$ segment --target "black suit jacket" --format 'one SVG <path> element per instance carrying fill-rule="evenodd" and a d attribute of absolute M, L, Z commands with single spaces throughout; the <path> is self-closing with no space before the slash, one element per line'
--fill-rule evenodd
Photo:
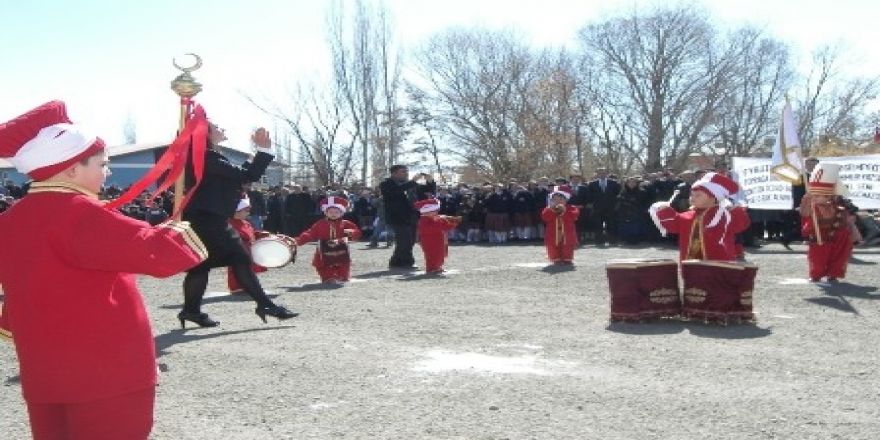
<path fill-rule="evenodd" d="M 418 218 L 418 213 L 412 204 L 415 200 L 425 198 L 427 194 L 436 192 L 436 184 L 434 181 L 428 182 L 424 185 L 420 185 L 413 181 L 408 181 L 404 183 L 400 184 L 390 178 L 387 178 L 380 183 L 380 190 L 384 200 L 385 216 L 386 223 L 390 225 L 406 225 L 415 223 Z M 412 201 L 406 192 L 413 192 L 413 199 Z"/>
<path fill-rule="evenodd" d="M 610 212 L 614 210 L 617 201 L 617 197 L 620 192 L 621 188 L 620 184 L 616 181 L 611 179 L 607 179 L 605 191 L 603 191 L 598 180 L 594 180 L 588 183 L 587 188 L 587 201 L 593 205 L 593 210 L 599 212 Z"/>
<path fill-rule="evenodd" d="M 221 153 L 212 149 L 208 149 L 205 154 L 205 167 L 202 181 L 186 208 L 187 212 L 207 212 L 225 217 L 232 217 L 243 192 L 242 185 L 247 182 L 254 182 L 259 180 L 274 157 L 269 153 L 258 152 L 255 156 L 252 163 L 246 163 L 241 166 L 234 165 Z M 188 181 L 190 186 L 195 182 L 190 169 L 188 172 Z"/>

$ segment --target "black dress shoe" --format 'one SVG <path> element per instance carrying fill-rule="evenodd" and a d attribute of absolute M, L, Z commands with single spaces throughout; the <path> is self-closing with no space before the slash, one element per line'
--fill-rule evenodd
<path fill-rule="evenodd" d="M 266 316 L 271 316 L 281 320 L 286 320 L 298 316 L 299 313 L 291 311 L 284 307 L 272 304 L 268 306 L 257 307 L 255 312 L 259 318 L 265 323 L 267 323 Z"/>
<path fill-rule="evenodd" d="M 196 324 L 200 327 L 215 327 L 219 325 L 219 321 L 215 321 L 211 319 L 207 313 L 198 313 L 186 312 L 182 311 L 177 315 L 181 325 L 181 329 L 185 329 L 185 322 L 188 321 L 192 322 Z"/>

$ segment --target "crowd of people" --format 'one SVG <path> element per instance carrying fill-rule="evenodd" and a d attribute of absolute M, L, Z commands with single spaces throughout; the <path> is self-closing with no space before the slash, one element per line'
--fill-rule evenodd
<path fill-rule="evenodd" d="M 671 201 L 673 208 L 681 212 L 687 209 L 690 185 L 708 170 L 690 170 L 678 173 L 672 170 L 622 178 L 600 169 L 589 181 L 577 175 L 552 179 L 545 177 L 532 181 L 485 182 L 476 184 L 437 185 L 435 197 L 441 202 L 441 215 L 462 217 L 461 223 L 448 234 L 449 241 L 464 243 L 503 243 L 509 241 L 541 241 L 545 235 L 540 216 L 554 185 L 570 185 L 573 193 L 568 203 L 582 208 L 576 225 L 580 242 L 596 244 L 635 244 L 665 240 L 648 217 L 648 206 L 659 201 Z M 395 233 L 387 226 L 384 200 L 378 187 L 346 186 L 337 184 L 315 188 L 293 184 L 262 189 L 247 188 L 251 204 L 251 213 L 248 219 L 256 229 L 293 236 L 302 233 L 323 217 L 318 201 L 328 196 L 340 196 L 350 200 L 350 207 L 343 217 L 359 226 L 364 233 L 362 240 L 374 248 L 381 242 L 391 244 Z M 740 238 L 745 247 L 757 247 L 766 242 L 790 243 L 802 239 L 796 210 L 749 210 L 751 226 Z M 154 201 L 147 200 L 147 194 L 121 208 L 124 214 L 157 225 L 168 218 L 173 208 L 173 195 L 169 190 Z M 880 246 L 880 214 L 853 207 L 864 239 L 863 246 Z M 0 213 L 22 197 L 26 189 L 7 181 L 0 191 Z M 104 198 L 113 199 L 125 190 L 111 184 L 104 191 Z M 715 170 L 727 174 L 727 168 L 720 164 Z M 795 198 L 800 199 L 795 188 Z"/>

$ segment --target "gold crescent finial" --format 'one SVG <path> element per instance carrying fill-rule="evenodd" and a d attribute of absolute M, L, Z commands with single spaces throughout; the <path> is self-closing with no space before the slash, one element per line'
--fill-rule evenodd
<path fill-rule="evenodd" d="M 176 58 L 172 60 L 174 67 L 183 72 L 188 73 L 199 69 L 202 65 L 202 61 L 201 57 L 193 53 L 187 53 L 184 55 L 192 56 L 195 61 L 193 65 L 189 67 L 182 67 L 177 63 Z"/>

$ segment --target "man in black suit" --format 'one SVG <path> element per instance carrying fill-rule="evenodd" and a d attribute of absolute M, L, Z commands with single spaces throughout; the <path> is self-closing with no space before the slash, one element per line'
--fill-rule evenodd
<path fill-rule="evenodd" d="M 317 205 L 311 195 L 301 185 L 292 185 L 290 194 L 287 195 L 284 204 L 284 209 L 286 221 L 285 234 L 295 237 L 310 227 L 313 223 Z"/>
<path fill-rule="evenodd" d="M 253 271 L 251 257 L 237 232 L 228 223 L 244 194 L 243 187 L 244 183 L 258 181 L 274 157 L 268 132 L 260 127 L 251 138 L 258 148 L 252 162 L 239 166 L 234 165 L 218 151 L 218 144 L 227 139 L 223 130 L 211 123 L 209 127 L 208 140 L 209 147 L 205 153 L 204 172 L 203 178 L 185 209 L 183 219 L 189 222 L 208 250 L 208 259 L 188 271 L 183 283 L 184 305 L 178 316 L 182 327 L 187 320 L 203 327 L 212 327 L 219 324 L 201 311 L 201 303 L 206 289 L 211 268 L 228 266 L 241 286 L 257 303 L 256 313 L 264 322 L 266 314 L 284 320 L 298 315 L 273 303 L 267 296 Z M 191 187 L 193 181 L 192 176 L 189 172 L 188 179 Z"/>
<path fill-rule="evenodd" d="M 596 242 L 599 246 L 607 241 L 613 243 L 616 241 L 615 208 L 618 194 L 620 193 L 621 187 L 617 181 L 608 177 L 608 171 L 604 168 L 599 168 L 596 172 L 597 178 L 587 185 L 587 203 L 592 206 L 590 223 L 596 235 Z"/>
<path fill-rule="evenodd" d="M 427 174 L 417 174 L 413 180 L 409 180 L 409 169 L 404 165 L 393 165 L 389 170 L 391 176 L 381 182 L 380 189 L 384 203 L 386 223 L 393 231 L 395 236 L 395 246 L 393 254 L 389 262 L 389 269 L 414 269 L 415 262 L 412 252 L 415 240 L 419 214 L 413 205 L 417 200 L 426 198 L 428 194 L 436 193 L 436 184 L 431 176 Z M 425 177 L 425 184 L 418 184 L 417 180 L 421 177 Z"/>
<path fill-rule="evenodd" d="M 583 181 L 582 175 L 569 175 L 569 185 L 572 191 L 572 195 L 568 202 L 569 205 L 577 206 L 580 210 L 578 219 L 576 221 L 576 229 L 580 243 L 584 243 L 587 237 L 586 236 L 589 230 L 589 224 L 590 210 L 587 206 L 589 198 L 587 185 Z"/>
<path fill-rule="evenodd" d="M 264 226 L 263 224 L 267 216 L 267 206 L 264 194 L 261 190 L 252 188 L 252 182 L 246 182 L 244 185 L 244 189 L 250 201 L 250 214 L 247 219 L 256 230 L 263 230 Z"/>

